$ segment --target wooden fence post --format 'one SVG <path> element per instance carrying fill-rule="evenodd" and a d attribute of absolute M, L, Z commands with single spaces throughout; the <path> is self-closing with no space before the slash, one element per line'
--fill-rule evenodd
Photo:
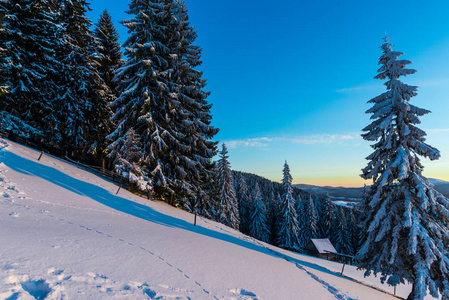
<path fill-rule="evenodd" d="M 342 276 L 344 271 L 344 266 L 345 268 L 346 260 L 343 264 L 342 270 L 340 276 Z"/>
<path fill-rule="evenodd" d="M 121 180 L 119 187 L 116 193 L 116 196 L 118 194 L 122 186 L 123 180 Z"/>

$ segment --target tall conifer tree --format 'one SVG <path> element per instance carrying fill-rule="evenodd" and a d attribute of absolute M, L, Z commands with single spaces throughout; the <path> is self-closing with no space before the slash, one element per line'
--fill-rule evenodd
<path fill-rule="evenodd" d="M 143 172 L 150 175 L 152 186 L 159 189 L 157 194 L 162 194 L 163 190 L 167 188 L 167 182 L 163 174 L 162 163 L 159 153 L 163 151 L 166 146 L 162 136 L 166 130 L 161 126 L 166 122 L 165 106 L 162 96 L 165 87 L 163 73 L 169 68 L 166 59 L 168 55 L 168 49 L 163 43 L 166 39 L 165 30 L 167 19 L 166 12 L 161 1 L 145 1 L 135 0 L 130 3 L 127 13 L 133 16 L 131 19 L 123 21 L 122 24 L 129 29 L 130 37 L 124 42 L 125 53 L 128 58 L 124 65 L 115 72 L 114 80 L 118 85 L 119 96 L 111 104 L 114 114 L 112 120 L 116 125 L 115 129 L 108 137 L 112 142 L 108 147 L 111 152 L 111 158 L 115 160 L 114 154 L 119 150 L 121 140 L 132 130 L 139 138 L 139 151 L 142 157 L 140 162 Z M 150 163 L 158 165 L 150 170 Z"/>
<path fill-rule="evenodd" d="M 57 54 L 64 66 L 60 71 L 59 82 L 61 88 L 56 109 L 60 123 L 59 127 L 63 140 L 61 147 L 64 150 L 73 150 L 79 156 L 88 151 L 93 154 L 97 154 L 97 158 L 101 159 L 104 155 L 106 136 L 112 128 L 110 121 L 111 115 L 108 100 L 109 90 L 98 73 L 99 59 L 96 51 L 97 45 L 90 27 L 92 22 L 84 15 L 90 8 L 88 2 L 84 0 L 56 0 L 59 10 L 59 20 L 64 30 L 65 43 L 59 47 Z"/>
<path fill-rule="evenodd" d="M 285 161 L 283 172 L 283 176 L 282 185 L 283 193 L 281 197 L 281 205 L 279 214 L 278 227 L 277 242 L 278 246 L 284 248 L 288 249 L 295 250 L 299 248 L 298 241 L 298 221 L 297 214 L 295 208 L 295 202 L 293 197 L 292 178 L 288 164 Z"/>
<path fill-rule="evenodd" d="M 274 245 L 278 245 L 277 242 L 277 238 L 279 229 L 280 211 L 281 196 L 280 196 L 278 192 L 275 197 L 273 191 L 271 194 L 270 200 L 268 204 L 267 212 L 268 216 L 267 220 L 269 229 L 271 234 L 270 242 Z"/>
<path fill-rule="evenodd" d="M 309 224 L 307 224 L 307 213 L 305 205 L 300 195 L 298 198 L 296 202 L 296 209 L 298 220 L 298 242 L 299 248 L 301 252 L 305 253 L 305 248 L 309 242 L 310 240 L 310 235 Z"/>
<path fill-rule="evenodd" d="M 317 205 L 318 209 L 317 208 L 318 216 L 318 227 L 317 234 L 318 238 L 329 238 L 331 225 L 331 206 L 330 197 L 327 193 L 324 198 L 319 201 Z"/>
<path fill-rule="evenodd" d="M 214 165 L 211 159 L 216 153 L 216 143 L 211 140 L 218 130 L 211 126 L 210 106 L 205 99 L 209 93 L 202 91 L 206 81 L 201 78 L 201 73 L 194 68 L 200 65 L 200 48 L 193 45 L 196 34 L 187 22 L 187 12 L 182 2 L 169 0 L 132 0 L 128 13 L 134 17 L 121 23 L 129 28 L 131 35 L 124 44 L 128 61 L 115 73 L 120 95 L 112 104 L 115 112 L 113 119 L 117 125 L 116 130 L 109 136 L 113 142 L 109 148 L 114 149 L 118 140 L 132 128 L 141 138 L 142 161 L 150 178 L 155 196 L 164 197 L 171 204 L 186 207 L 196 202 L 188 199 L 207 199 L 197 195 L 204 194 L 205 187 L 213 180 Z"/>
<path fill-rule="evenodd" d="M 242 175 L 238 177 L 237 186 L 237 196 L 239 207 L 240 227 L 240 231 L 244 233 L 248 233 L 249 212 L 250 206 L 250 198 L 248 188 L 245 180 L 243 176 Z"/>
<path fill-rule="evenodd" d="M 339 206 L 338 208 L 341 216 L 339 224 L 340 228 L 339 232 L 341 235 L 339 238 L 339 242 L 336 246 L 336 247 L 340 253 L 347 254 L 349 255 L 353 253 L 352 247 L 351 230 L 350 226 L 351 226 L 350 220 L 349 217 L 350 217 L 349 213 L 346 208 L 345 210 L 343 207 Z"/>
<path fill-rule="evenodd" d="M 202 79 L 202 72 L 196 69 L 201 63 L 201 48 L 195 44 L 197 34 L 189 23 L 187 10 L 184 2 L 177 0 L 172 1 L 168 0 L 166 6 L 172 19 L 168 24 L 167 44 L 169 49 L 169 56 L 167 60 L 169 67 L 168 74 L 169 80 L 166 92 L 167 117 L 169 122 L 165 126 L 167 133 L 166 143 L 170 151 L 164 151 L 163 159 L 166 163 L 164 169 L 164 174 L 169 180 L 170 189 L 174 192 L 175 200 L 178 205 L 184 205 L 185 199 L 205 189 L 208 182 L 213 181 L 214 171 L 213 158 L 217 152 L 217 143 L 211 140 L 219 130 L 210 125 L 212 117 L 210 112 L 211 106 L 206 99 L 210 93 L 203 90 L 206 84 L 206 80 Z"/>
<path fill-rule="evenodd" d="M 358 211 L 354 208 L 349 210 L 348 219 L 347 218 L 348 227 L 350 250 L 352 251 L 348 254 L 355 256 L 357 252 L 360 247 L 361 240 L 361 233 L 358 215 L 359 215 Z"/>
<path fill-rule="evenodd" d="M 269 242 L 270 233 L 267 224 L 266 209 L 263 203 L 262 197 L 258 183 L 255 184 L 254 194 L 253 199 L 251 203 L 251 207 L 249 225 L 249 232 L 250 236 L 265 242 Z"/>
<path fill-rule="evenodd" d="M 426 133 L 415 125 L 420 124 L 419 117 L 430 112 L 410 104 L 411 98 L 417 95 L 417 87 L 408 85 L 400 81 L 398 77 L 413 74 L 415 70 L 405 68 L 411 61 L 398 59 L 403 53 L 394 51 L 386 36 L 381 47 L 383 53 L 379 60 L 380 68 L 376 79 L 386 79 L 387 91 L 369 101 L 374 106 L 366 112 L 371 114 L 372 123 L 362 130 L 366 132 L 362 135 L 365 140 L 373 142 L 374 152 L 368 156 L 368 165 L 363 169 L 362 178 L 373 180 L 373 184 L 369 190 L 362 204 L 364 231 L 368 234 L 358 254 L 359 267 L 366 269 L 366 274 L 381 273 L 383 281 L 389 276 L 394 279 L 389 283 L 407 280 L 414 285 L 408 299 L 423 299 L 429 289 L 431 295 L 437 297 L 440 292 L 443 299 L 449 299 L 449 232 L 448 228 L 449 216 L 449 201 L 437 191 L 422 174 L 423 167 L 418 156 L 422 156 L 434 160 L 440 157 L 439 151 L 425 143 Z"/>
<path fill-rule="evenodd" d="M 314 239 L 318 237 L 318 219 L 315 202 L 311 195 L 310 194 L 307 202 L 306 205 L 307 222 L 308 228 L 309 238 Z"/>
<path fill-rule="evenodd" d="M 119 36 L 110 15 L 106 9 L 100 17 L 95 26 L 94 34 L 97 40 L 97 51 L 100 57 L 99 62 L 98 71 L 104 82 L 109 88 L 114 97 L 111 98 L 111 102 L 118 96 L 117 83 L 113 81 L 114 77 L 114 72 L 123 65 L 121 46 L 118 40 Z"/>
<path fill-rule="evenodd" d="M 331 214 L 331 219 L 330 240 L 332 244 L 333 244 L 337 251 L 340 251 L 340 245 L 341 245 L 343 241 L 343 237 L 342 226 L 341 226 L 343 215 L 342 217 L 342 212 L 340 208 L 340 206 L 335 205 L 332 207 Z"/>
<path fill-rule="evenodd" d="M 227 148 L 223 142 L 221 152 L 219 153 L 220 157 L 217 166 L 217 179 L 219 199 L 219 206 L 218 217 L 221 223 L 233 228 L 237 229 L 240 222 L 238 212 L 238 205 L 236 196 L 235 192 L 234 181 L 230 166 L 228 159 L 229 158 Z"/>

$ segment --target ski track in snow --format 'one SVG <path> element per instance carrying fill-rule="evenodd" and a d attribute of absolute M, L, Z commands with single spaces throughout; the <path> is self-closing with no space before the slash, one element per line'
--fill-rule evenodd
<path fill-rule="evenodd" d="M 303 271 L 313 279 L 323 285 L 323 287 L 327 289 L 335 298 L 335 299 L 344 300 L 357 300 L 354 298 L 352 298 L 348 296 L 327 282 L 311 272 L 306 269 L 305 267 L 298 263 L 291 261 L 293 260 L 289 257 L 276 251 L 266 247 L 264 245 L 260 244 L 262 246 L 269 250 L 272 253 L 276 256 L 287 261 L 287 262 L 292 263 L 299 269 Z"/>
<path fill-rule="evenodd" d="M 309 271 L 299 263 L 293 262 L 291 258 L 274 250 L 269 248 L 264 245 L 258 240 L 248 236 L 248 239 L 252 240 L 253 242 L 266 249 L 271 253 L 276 256 L 286 261 L 295 265 L 299 269 L 304 272 L 313 279 L 321 284 L 333 295 L 335 299 L 342 300 L 358 300 L 355 298 L 351 298 L 316 275 Z M 225 229 L 218 226 L 214 226 L 218 229 L 230 235 L 234 235 L 230 230 Z M 210 223 L 202 218 L 201 219 L 206 223 Z M 237 236 L 236 237 L 241 239 L 241 237 Z M 258 298 L 253 298 L 256 299 Z"/>
<path fill-rule="evenodd" d="M 319 283 L 323 285 L 323 287 L 327 289 L 335 298 L 335 299 L 342 300 L 357 300 L 354 298 L 352 298 L 348 296 L 318 276 L 309 271 L 303 266 L 299 263 L 293 262 L 291 258 L 287 256 L 269 248 L 260 243 L 256 240 L 253 240 L 261 246 L 266 248 L 267 249 L 276 256 L 288 262 L 293 264 L 300 270 L 305 272 L 306 274 Z"/>
<path fill-rule="evenodd" d="M 80 285 L 80 290 L 83 291 L 83 285 L 89 285 L 108 295 L 137 295 L 141 293 L 150 299 L 192 299 L 184 294 L 194 294 L 196 292 L 192 290 L 185 290 L 165 285 L 152 286 L 146 283 L 124 283 L 116 282 L 103 275 L 91 273 L 87 273 L 87 276 L 65 275 L 63 270 L 52 268 L 47 271 L 48 278 L 31 279 L 28 275 L 14 275 L 8 276 L 5 283 L 9 288 L 9 292 L 0 294 L 0 299 L 18 299 L 22 293 L 28 294 L 37 299 L 45 299 L 48 297 L 52 299 L 63 299 L 68 296 L 64 293 L 64 285 L 73 285 L 74 282 Z M 125 244 L 131 247 L 135 247 L 154 257 L 166 266 L 183 275 L 185 279 L 190 281 L 199 288 L 202 293 L 214 299 L 220 299 L 204 288 L 202 284 L 188 275 L 181 269 L 173 265 L 160 255 L 156 254 L 149 249 L 95 229 L 56 216 L 48 211 L 17 203 L 17 200 L 27 199 L 53 206 L 61 206 L 73 209 L 84 209 L 76 206 L 56 205 L 53 203 L 30 198 L 16 188 L 15 183 L 9 181 L 6 177 L 1 175 L 8 171 L 3 163 L 0 162 L 0 187 L 4 190 L 0 192 L 1 199 L 6 203 L 20 209 L 32 210 L 48 217 L 72 226 L 77 226 L 79 228 Z M 14 263 L 7 263 L 0 266 L 0 270 L 15 270 Z M 12 217 L 19 217 L 20 213 L 15 210 L 8 214 Z M 4 143 L 0 142 L 0 151 L 5 148 Z M 171 293 L 160 292 L 161 289 L 169 291 Z M 175 294 L 172 292 L 181 292 L 185 295 Z M 92 209 L 86 209 L 106 212 L 102 210 Z M 89 180 L 89 179 L 81 175 L 84 179 Z M 120 213 L 111 212 L 115 214 Z"/>
<path fill-rule="evenodd" d="M 303 266 L 298 263 L 295 263 L 295 266 L 299 269 L 304 271 L 312 278 L 323 285 L 336 299 L 345 300 L 357 300 L 354 298 L 352 298 L 346 295 L 334 287 L 317 276 L 304 268 Z"/>

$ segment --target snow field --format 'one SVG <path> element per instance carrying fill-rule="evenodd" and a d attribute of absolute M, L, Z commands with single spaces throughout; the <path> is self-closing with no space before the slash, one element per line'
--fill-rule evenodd
<path fill-rule="evenodd" d="M 157 201 L 148 201 L 123 190 L 116 196 L 116 185 L 56 158 L 46 155 L 38 162 L 39 152 L 0 138 L 0 299 L 364 299 L 395 299 L 393 297 L 339 275 L 341 264 L 289 252 L 255 240 L 221 224 L 201 218 L 197 221 L 198 226 L 193 226 L 193 215 Z M 350 266 L 346 266 L 345 275 L 379 286 L 378 279 L 371 277 L 364 280 L 361 272 Z"/>

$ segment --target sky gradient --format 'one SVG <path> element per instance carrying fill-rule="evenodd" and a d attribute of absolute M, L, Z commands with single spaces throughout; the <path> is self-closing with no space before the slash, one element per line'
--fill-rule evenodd
<path fill-rule="evenodd" d="M 419 127 L 428 133 L 427 142 L 441 151 L 441 159 L 432 162 L 422 157 L 425 176 L 449 181 L 449 1 L 321 1 L 307 1 L 287 0 L 282 1 L 248 0 L 186 0 L 190 21 L 198 33 L 196 44 L 202 47 L 203 64 L 199 67 L 208 83 L 206 90 L 212 92 L 208 100 L 212 105 L 213 125 L 221 129 L 215 140 L 227 143 L 232 169 L 252 173 L 280 182 L 284 161 L 289 163 L 294 183 L 337 186 L 361 186 L 372 183 L 361 179 L 360 173 L 367 163 L 365 159 L 372 151 L 370 144 L 361 138 L 362 129 L 370 123 L 370 115 L 364 113 L 372 106 L 366 102 L 385 91 L 383 81 L 374 79 L 378 68 L 378 59 L 382 53 L 380 47 L 386 31 L 394 50 L 404 52 L 401 58 L 413 61 L 409 67 L 419 71 L 401 80 L 406 83 L 419 86 L 418 95 L 411 100 L 412 104 L 433 111 L 428 115 L 421 117 L 422 123 Z M 93 0 L 88 16 L 95 24 L 104 9 L 108 10 L 114 21 L 122 43 L 127 37 L 127 30 L 117 22 L 127 18 L 129 0 Z"/>

